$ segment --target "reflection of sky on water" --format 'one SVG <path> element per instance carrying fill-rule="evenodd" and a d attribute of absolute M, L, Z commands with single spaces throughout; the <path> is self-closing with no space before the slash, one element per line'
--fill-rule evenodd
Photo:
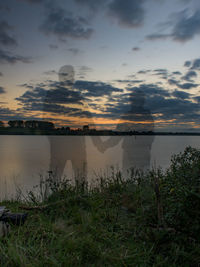
<path fill-rule="evenodd" d="M 47 137 L 43 136 L 0 136 L 0 147 L 1 151 L 0 160 L 0 167 L 1 171 L 0 180 L 0 195 L 3 197 L 10 193 L 15 193 L 15 183 L 25 189 L 32 189 L 33 186 L 39 183 L 39 174 L 47 175 L 48 166 L 50 157 L 49 152 L 49 146 Z M 151 165 L 158 167 L 158 166 L 167 167 L 170 163 L 170 158 L 172 154 L 180 152 L 188 145 L 195 147 L 200 148 L 200 137 L 181 136 L 177 137 L 173 136 L 156 136 L 152 145 L 151 158 Z M 103 153 L 100 153 L 94 146 L 90 137 L 86 137 L 87 155 L 89 174 L 88 173 L 89 178 L 95 178 L 95 174 L 108 173 L 110 166 L 112 165 L 116 168 L 122 169 L 122 142 Z M 71 163 L 68 161 L 65 167 L 64 174 L 70 173 L 67 177 L 71 178 L 72 174 L 72 170 Z M 101 137 L 104 142 L 110 137 Z M 70 138 L 78 138 L 74 136 Z"/>

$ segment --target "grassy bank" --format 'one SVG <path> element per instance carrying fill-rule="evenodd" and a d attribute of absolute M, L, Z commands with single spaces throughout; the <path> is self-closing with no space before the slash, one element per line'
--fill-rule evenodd
<path fill-rule="evenodd" d="M 12 201 L 0 203 L 0 205 L 6 205 L 12 212 L 23 212 L 26 207 L 33 207 L 28 212 L 28 218 L 24 226 L 18 227 L 12 227 L 10 234 L 0 240 L 0 258 L 1 266 L 108 266 L 199 266 L 200 260 L 200 151 L 189 147 L 183 153 L 173 157 L 170 168 L 165 172 L 161 170 L 151 171 L 146 174 L 133 170 L 128 180 L 122 181 L 120 173 L 116 173 L 109 179 L 99 178 L 99 186 L 92 188 L 78 186 L 74 187 L 70 186 L 67 181 L 57 184 L 50 179 L 40 186 L 47 186 L 51 188 L 52 195 L 42 194 L 44 200 L 40 203 L 32 192 L 26 202 Z"/>

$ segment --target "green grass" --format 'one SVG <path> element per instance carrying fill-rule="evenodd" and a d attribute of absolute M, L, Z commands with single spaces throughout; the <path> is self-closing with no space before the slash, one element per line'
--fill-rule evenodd
<path fill-rule="evenodd" d="M 189 147 L 184 152 L 172 158 L 171 167 L 165 172 L 158 170 L 144 174 L 138 171 L 132 171 L 130 179 L 123 181 L 119 172 L 108 179 L 99 178 L 99 185 L 94 188 L 89 188 L 77 185 L 73 187 L 66 181 L 55 183 L 51 178 L 40 185 L 42 202 L 31 192 L 25 203 L 19 200 L 2 202 L 0 205 L 6 205 L 12 212 L 23 212 L 22 206 L 43 206 L 42 210 L 37 209 L 29 211 L 28 219 L 24 225 L 19 227 L 13 225 L 9 235 L 0 240 L 0 260 L 1 266 L 94 266 L 199 266 L 200 261 L 200 151 Z M 51 195 L 44 193 L 46 187 L 50 187 Z"/>

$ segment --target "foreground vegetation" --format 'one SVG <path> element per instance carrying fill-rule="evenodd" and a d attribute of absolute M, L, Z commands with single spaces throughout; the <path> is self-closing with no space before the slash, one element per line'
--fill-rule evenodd
<path fill-rule="evenodd" d="M 51 179 L 41 182 L 40 188 L 42 203 L 34 193 L 30 192 L 26 201 L 8 201 L 0 204 L 5 205 L 13 212 L 22 212 L 29 207 L 29 215 L 25 225 L 18 227 L 12 227 L 10 234 L 0 240 L 0 260 L 1 266 L 104 266 L 199 266 L 200 260 L 200 151 L 189 147 L 184 152 L 172 157 L 170 168 L 164 172 L 160 169 L 151 171 L 145 174 L 133 170 L 129 173 L 127 181 L 123 181 L 119 172 L 113 173 L 112 177 L 105 179 L 100 177 L 98 186 L 91 188 L 78 185 L 72 188 L 66 180 L 59 183 Z"/>

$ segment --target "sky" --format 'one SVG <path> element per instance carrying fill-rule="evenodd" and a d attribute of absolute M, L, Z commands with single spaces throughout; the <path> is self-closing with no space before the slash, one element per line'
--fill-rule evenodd
<path fill-rule="evenodd" d="M 119 125 L 127 125 L 132 130 L 178 131 L 200 132 L 199 116 L 200 112 L 200 90 L 199 86 L 200 68 L 200 55 L 199 51 L 200 35 L 200 2 L 196 0 L 63 0 L 56 1 L 50 0 L 0 0 L 0 120 L 6 124 L 9 120 L 21 119 L 26 120 L 45 120 L 52 121 L 58 127 L 62 126 L 76 128 L 88 124 L 99 129 L 119 129 Z M 60 80 L 60 70 L 64 66 L 74 74 L 72 83 L 67 85 Z M 141 96 L 145 99 L 140 106 Z M 139 101 L 137 92 L 140 93 Z"/>

